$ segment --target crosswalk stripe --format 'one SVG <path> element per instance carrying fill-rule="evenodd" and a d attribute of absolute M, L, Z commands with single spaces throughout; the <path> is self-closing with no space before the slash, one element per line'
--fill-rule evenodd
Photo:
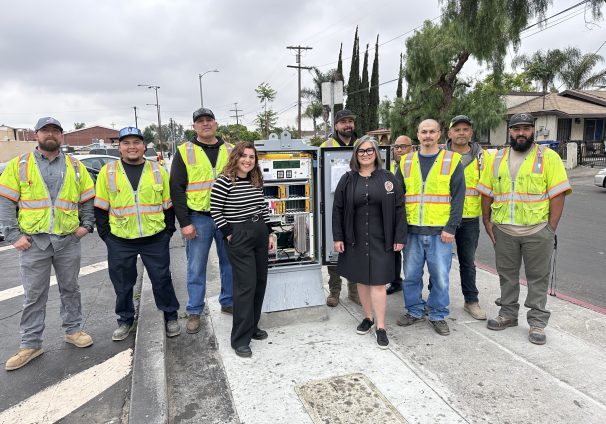
<path fill-rule="evenodd" d="M 9 246 L 4 246 L 0 247 L 0 252 L 10 250 L 15 248 L 11 245 L 7 245 Z"/>
<path fill-rule="evenodd" d="M 108 268 L 108 261 L 102 261 L 81 268 L 79 275 L 80 277 L 91 274 L 98 271 Z M 0 291 L 0 302 L 9 299 L 19 296 L 23 295 L 24 291 L 22 286 L 18 286 Z M 55 276 L 51 276 L 50 282 L 50 286 L 56 285 L 57 281 Z"/>
<path fill-rule="evenodd" d="M 72 376 L 43 390 L 14 406 L 0 413 L 0 423 L 11 423 L 15 424 L 26 423 L 53 423 L 61 419 L 102 393 L 130 373 L 132 366 L 132 349 L 129 348 L 101 363 Z M 41 361 L 43 357 L 35 360 Z"/>

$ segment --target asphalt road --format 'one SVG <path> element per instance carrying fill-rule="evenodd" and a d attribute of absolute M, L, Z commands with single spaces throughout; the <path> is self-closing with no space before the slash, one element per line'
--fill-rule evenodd
<path fill-rule="evenodd" d="M 22 295 L 7 298 L 5 290 L 20 286 L 17 252 L 13 249 L 0 250 L 0 294 L 4 293 L 4 297 L 0 299 L 0 357 L 2 361 L 0 376 L 0 422 L 5 422 L 3 412 L 23 401 L 29 401 L 21 416 L 29 417 L 40 408 L 47 408 L 51 417 L 52 410 L 60 407 L 70 411 L 59 422 L 65 423 L 100 422 L 107 423 L 120 422 L 125 405 L 129 398 L 131 379 L 128 362 L 125 366 L 128 374 L 103 391 L 94 391 L 108 375 L 99 372 L 92 378 L 79 382 L 72 378 L 82 371 L 91 370 L 98 365 L 106 363 L 120 353 L 134 347 L 134 335 L 119 343 L 112 342 L 111 335 L 116 326 L 114 311 L 115 295 L 105 267 L 80 277 L 80 285 L 84 318 L 84 330 L 94 338 L 94 345 L 88 348 L 80 349 L 64 342 L 59 313 L 59 291 L 56 285 L 50 288 L 47 309 L 43 348 L 46 352 L 21 369 L 8 372 L 4 370 L 4 362 L 19 349 L 19 325 L 23 299 Z M 105 261 L 107 254 L 105 246 L 97 235 L 93 234 L 82 239 L 82 268 Z M 93 399 L 82 403 L 77 400 L 85 390 L 91 390 L 96 394 Z M 56 393 L 49 398 L 44 396 L 44 390 L 50 388 Z M 63 382 L 66 392 L 56 391 L 57 384 Z M 0 249 L 8 245 L 4 242 L 0 242 Z"/>
<path fill-rule="evenodd" d="M 556 291 L 605 309 L 606 307 L 606 190 L 593 185 L 593 174 L 597 173 L 598 169 L 577 168 L 570 173 L 570 181 L 573 187 L 573 193 L 567 197 L 563 215 L 557 230 L 558 242 Z M 476 255 L 476 262 L 495 268 L 494 250 L 481 225 L 482 230 L 478 249 Z M 520 278 L 525 278 L 523 271 Z"/>

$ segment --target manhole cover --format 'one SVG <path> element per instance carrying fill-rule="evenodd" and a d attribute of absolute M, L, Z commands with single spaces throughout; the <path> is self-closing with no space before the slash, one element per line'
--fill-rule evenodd
<path fill-rule="evenodd" d="M 343 423 L 369 424 L 384 423 L 408 423 L 405 419 L 366 376 L 358 373 L 314 381 L 296 386 L 295 390 L 312 419 L 314 423 L 328 423 L 332 424 Z"/>

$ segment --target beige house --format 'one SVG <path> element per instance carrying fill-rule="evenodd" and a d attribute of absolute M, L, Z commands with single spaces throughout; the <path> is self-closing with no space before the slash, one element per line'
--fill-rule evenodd
<path fill-rule="evenodd" d="M 504 145 L 508 138 L 507 123 L 513 114 L 523 112 L 531 112 L 535 117 L 535 140 L 540 141 L 552 140 L 565 141 L 604 141 L 606 134 L 606 91 L 596 91 L 567 90 L 561 93 L 549 93 L 544 96 L 540 93 L 515 93 L 506 96 L 505 100 L 507 108 L 506 119 L 495 129 L 490 131 L 490 143 L 494 145 Z"/>

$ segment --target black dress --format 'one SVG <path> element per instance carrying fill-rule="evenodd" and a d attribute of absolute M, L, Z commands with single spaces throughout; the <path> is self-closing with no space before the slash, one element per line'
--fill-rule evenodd
<path fill-rule="evenodd" d="M 385 241 L 382 206 L 382 193 L 377 192 L 378 189 L 386 190 L 372 180 L 378 178 L 374 172 L 370 177 L 361 176 L 357 173 L 353 174 L 354 211 L 354 231 L 355 241 L 354 245 L 346 243 L 344 252 L 339 254 L 337 269 L 338 274 L 353 282 L 369 285 L 383 285 L 394 280 L 395 276 L 394 264 L 395 260 L 395 251 L 385 249 Z"/>

